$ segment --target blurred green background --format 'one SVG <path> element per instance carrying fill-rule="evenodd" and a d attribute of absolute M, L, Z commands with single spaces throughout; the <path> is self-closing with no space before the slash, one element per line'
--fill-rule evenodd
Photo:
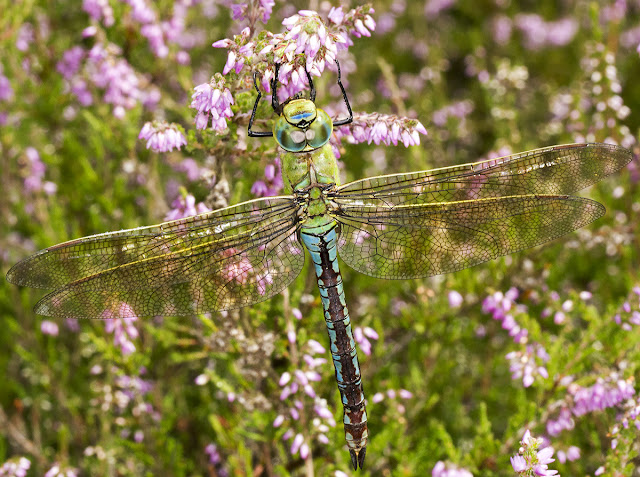
<path fill-rule="evenodd" d="M 436 462 L 444 461 L 479 476 L 515 476 L 508 458 L 517 453 L 524 430 L 546 437 L 557 452 L 577 445 L 581 458 L 550 466 L 566 475 L 637 475 L 638 445 L 633 417 L 622 403 L 574 419 L 575 427 L 550 437 L 545 427 L 563 405 L 571 406 L 572 387 L 623 379 L 635 385 L 639 361 L 638 330 L 632 319 L 640 311 L 638 265 L 639 168 L 637 162 L 587 192 L 608 207 L 606 216 L 586 228 L 551 243 L 456 273 L 424 280 L 390 281 L 373 279 L 342 266 L 353 326 L 370 327 L 378 333 L 369 355 L 360 354 L 372 436 L 363 475 L 430 475 Z M 329 443 L 317 439 L 312 398 L 300 402 L 302 418 L 274 429 L 273 420 L 292 405 L 279 399 L 281 373 L 295 371 L 309 339 L 326 342 L 321 306 L 309 264 L 284 295 L 240 311 L 185 319 L 167 318 L 135 322 L 139 337 L 128 335 L 137 350 L 127 356 L 103 323 L 57 321 L 58 333 L 48 334 L 31 308 L 44 293 L 0 282 L 0 463 L 25 455 L 32 462 L 28 475 L 42 475 L 57 464 L 80 475 L 352 475 L 341 428 L 341 411 L 330 362 L 315 369 L 323 375 L 313 386 L 339 424 L 325 432 Z M 211 208 L 253 198 L 250 189 L 278 153 L 271 141 L 246 138 L 246 123 L 256 93 L 242 82 L 234 83 L 236 104 L 227 135 L 196 132 L 189 103 L 193 87 L 223 69 L 227 51 L 210 47 L 211 42 L 237 34 L 246 23 L 232 19 L 228 2 L 152 2 L 158 18 L 168 22 L 184 6 L 189 63 L 177 62 L 184 45 L 171 42 L 165 58 L 154 55 L 135 18 L 134 2 L 110 0 L 114 24 L 91 20 L 79 1 L 6 3 L 0 22 L 0 66 L 13 94 L 0 81 L 0 267 L 3 271 L 37 250 L 81 236 L 162 222 L 174 200 L 188 193 Z M 638 136 L 640 13 L 638 1 L 430 1 L 424 2 L 374 2 L 376 28 L 371 37 L 357 38 L 341 60 L 343 79 L 354 111 L 418 118 L 429 132 L 418 147 L 342 144 L 343 180 L 459 164 L 549 145 L 583 141 L 616 142 L 634 150 Z M 140 80 L 137 89 L 161 93 L 153 111 L 137 102 L 119 118 L 104 100 L 104 88 L 87 83 L 94 104 L 83 106 L 74 93 L 79 87 L 56 70 L 65 52 L 76 45 L 88 49 L 100 41 L 114 43 Z M 153 153 L 137 137 L 144 122 L 162 118 L 183 126 L 190 144 L 180 152 Z M 509 312 L 529 334 L 528 343 L 516 343 L 482 305 L 484 298 L 513 288 L 518 292 Z M 518 352 L 534 360 L 526 346 L 535 343 L 546 349 L 548 378 L 538 376 L 530 387 L 511 377 L 507 352 Z M 316 9 L 325 19 L 332 5 L 326 2 L 276 4 L 265 29 L 283 31 L 281 20 L 301 9 Z M 335 108 L 340 100 L 333 73 L 327 71 L 316 83 L 319 107 Z M 313 457 L 304 461 L 283 434 L 303 434 Z M 200 168 L 197 178 L 189 178 L 181 164 L 190 156 Z M 461 305 L 449 303 L 452 290 L 462 295 Z M 82 30 L 93 24 L 98 32 L 83 39 Z M 296 331 L 296 346 L 286 340 L 290 330 Z M 220 460 L 204 450 L 213 443 Z M 292 319 L 292 308 L 300 309 L 302 320 Z M 385 399 L 371 402 L 379 391 Z M 397 395 L 404 388 L 412 397 Z"/>

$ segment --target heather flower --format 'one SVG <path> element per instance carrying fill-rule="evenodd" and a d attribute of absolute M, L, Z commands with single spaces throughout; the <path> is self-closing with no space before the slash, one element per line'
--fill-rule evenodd
<path fill-rule="evenodd" d="M 88 13 L 92 20 L 97 21 L 101 21 L 107 27 L 114 25 L 114 14 L 108 0 L 83 0 L 83 10 Z"/>
<path fill-rule="evenodd" d="M 549 469 L 548 465 L 553 462 L 552 456 L 554 451 L 552 447 L 548 447 L 540 448 L 543 443 L 542 438 L 535 438 L 531 436 L 528 429 L 524 435 L 517 455 L 510 457 L 512 466 L 515 472 L 522 477 L 537 476 L 543 477 L 548 476 L 559 476 L 558 471 Z"/>
<path fill-rule="evenodd" d="M 44 477 L 77 477 L 78 475 L 76 470 L 72 468 L 63 466 L 59 464 L 54 464 L 44 475 Z"/>
<path fill-rule="evenodd" d="M 174 123 L 169 124 L 165 121 L 160 122 L 154 121 L 153 123 L 146 122 L 140 132 L 138 138 L 147 140 L 146 148 L 156 152 L 169 152 L 176 148 L 179 150 L 182 146 L 187 144 L 186 139 L 179 127 Z"/>
<path fill-rule="evenodd" d="M 300 414 L 307 406 L 310 398 L 312 402 L 312 411 L 307 411 L 310 415 L 313 411 L 312 426 L 306 430 L 307 436 L 313 436 L 319 442 L 326 444 L 330 441 L 326 435 L 331 427 L 335 427 L 336 423 L 332 411 L 328 409 L 327 401 L 316 396 L 312 383 L 317 382 L 322 379 L 316 368 L 322 368 L 327 364 L 327 359 L 314 355 L 326 353 L 324 347 L 314 340 L 309 340 L 306 345 L 307 352 L 303 354 L 302 360 L 304 364 L 302 368 L 291 372 L 286 372 L 281 375 L 279 385 L 282 389 L 280 395 L 280 400 L 288 405 L 287 410 L 279 414 L 273 421 L 273 427 L 280 427 L 288 420 L 294 422 L 300 420 Z M 299 453 L 304 460 L 309 454 L 309 449 L 302 434 L 296 434 L 293 429 L 289 428 L 282 437 L 285 441 L 293 439 L 289 450 L 292 455 Z"/>
<path fill-rule="evenodd" d="M 573 403 L 571 410 L 574 416 L 581 416 L 590 412 L 603 410 L 607 408 L 616 406 L 631 398 L 635 395 L 635 391 L 632 379 L 620 379 L 615 372 L 609 376 L 605 378 L 600 377 L 594 385 L 585 388 L 573 383 L 569 386 L 568 391 Z"/>
<path fill-rule="evenodd" d="M 156 14 L 149 4 L 144 0 L 125 0 L 124 4 L 125 3 L 129 4 L 132 8 L 131 17 L 136 21 L 143 24 L 155 22 L 156 18 Z"/>
<path fill-rule="evenodd" d="M 279 97 L 283 100 L 308 87 L 307 82 L 307 72 L 311 75 L 320 76 L 326 66 L 333 69 L 335 65 L 336 56 L 339 49 L 346 49 L 351 43 L 348 36 L 368 36 L 375 27 L 375 23 L 369 14 L 374 12 L 368 7 L 360 7 L 344 13 L 341 7 L 332 9 L 326 23 L 316 11 L 304 10 L 284 20 L 283 24 L 288 30 L 284 33 L 274 34 L 268 31 L 255 42 L 250 39 L 250 32 L 248 28 L 232 38 L 216 41 L 212 46 L 229 49 L 228 58 L 222 74 L 226 74 L 233 70 L 238 75 L 245 64 L 256 63 L 254 56 L 263 57 L 261 63 L 269 65 L 263 70 L 260 81 L 265 91 L 270 91 L 270 82 L 275 73 L 275 63 L 280 64 L 278 79 L 281 86 L 278 92 Z"/>
<path fill-rule="evenodd" d="M 554 437 L 560 434 L 564 430 L 570 430 L 574 428 L 575 424 L 573 417 L 569 408 L 564 405 L 560 410 L 555 418 L 549 418 L 546 424 L 546 430 L 549 435 Z"/>
<path fill-rule="evenodd" d="M 335 132 L 339 142 L 344 138 L 350 143 L 354 144 L 366 142 L 375 144 L 396 145 L 400 142 L 406 147 L 420 144 L 420 139 L 419 134 L 428 134 L 423 125 L 418 120 L 386 115 L 375 113 L 370 114 L 354 113 L 353 123 L 339 127 Z"/>
<path fill-rule="evenodd" d="M 222 477 L 226 477 L 229 475 L 227 470 L 224 467 L 223 460 L 215 444 L 211 443 L 205 447 L 205 453 L 208 457 L 208 461 L 215 469 L 215 475 Z"/>
<path fill-rule="evenodd" d="M 224 132 L 227 127 L 226 118 L 234 116 L 230 106 L 234 103 L 233 96 L 226 86 L 225 79 L 218 73 L 211 78 L 209 83 L 201 84 L 195 87 L 190 107 L 197 110 L 196 121 L 196 128 L 201 129 L 205 129 L 208 125 L 210 117 L 211 119 L 211 128 L 220 133 Z"/>
<path fill-rule="evenodd" d="M 442 127 L 446 125 L 449 117 L 457 118 L 463 120 L 473 111 L 474 107 L 473 102 L 466 100 L 456 102 L 442 108 L 434 112 L 432 121 L 436 125 Z"/>
<path fill-rule="evenodd" d="M 556 454 L 559 462 L 564 463 L 568 461 L 574 461 L 579 459 L 581 455 L 580 449 L 575 446 L 570 446 L 566 451 L 558 450 Z"/>
<path fill-rule="evenodd" d="M 109 317 L 113 315 L 109 311 L 105 311 L 103 319 L 105 319 L 105 332 L 114 334 L 114 344 L 120 347 L 122 354 L 126 356 L 132 353 L 136 350 L 135 346 L 132 340 L 137 339 L 139 335 L 138 331 L 132 323 L 137 319 L 128 305 L 122 302 L 121 306 L 124 310 L 121 315 L 129 317 L 127 319 L 113 318 Z"/>
<path fill-rule="evenodd" d="M 239 21 L 248 20 L 251 25 L 259 18 L 265 24 L 271 16 L 273 7 L 275 6 L 275 0 L 259 0 L 257 1 L 253 0 L 246 3 L 240 3 L 232 4 L 230 7 L 232 11 L 232 18 Z"/>
<path fill-rule="evenodd" d="M 173 201 L 171 205 L 172 209 L 166 214 L 164 220 L 169 221 L 176 220 L 197 215 L 212 211 L 204 203 L 200 202 L 196 204 L 194 196 L 188 193 L 186 196 L 180 196 Z"/>
<path fill-rule="evenodd" d="M 3 73 L 1 65 L 0 66 L 0 101 L 9 101 L 13 99 L 14 95 L 13 89 L 9 80 Z"/>
<path fill-rule="evenodd" d="M 57 336 L 59 332 L 59 329 L 57 324 L 56 323 L 49 320 L 43 320 L 40 327 L 43 334 L 46 334 L 52 336 Z"/>
<path fill-rule="evenodd" d="M 424 11 L 426 17 L 434 17 L 440 14 L 441 12 L 450 8 L 456 3 L 456 0 L 427 0 Z"/>
<path fill-rule="evenodd" d="M 640 287 L 634 287 L 627 300 L 622 305 L 614 316 L 613 319 L 615 323 L 622 327 L 626 331 L 631 331 L 636 326 L 640 325 Z"/>
<path fill-rule="evenodd" d="M 448 293 L 448 298 L 449 306 L 452 308 L 458 308 L 462 305 L 463 301 L 463 299 L 462 295 L 458 292 L 454 290 L 453 290 Z"/>
<path fill-rule="evenodd" d="M 378 392 L 373 395 L 371 399 L 371 403 L 377 404 L 381 402 L 386 399 L 391 402 L 385 405 L 389 408 L 391 404 L 395 406 L 395 410 L 400 414 L 404 414 L 406 410 L 404 404 L 399 400 L 406 400 L 412 398 L 413 396 L 411 392 L 407 390 L 403 389 L 398 390 L 392 389 L 388 389 L 384 392 Z"/>
<path fill-rule="evenodd" d="M 93 103 L 93 96 L 92 89 L 97 88 L 103 91 L 102 101 L 113 106 L 112 112 L 115 117 L 121 119 L 125 116 L 126 110 L 130 110 L 140 103 L 148 109 L 153 109 L 159 99 L 159 91 L 154 87 L 150 86 L 145 78 L 137 74 L 128 62 L 122 57 L 120 48 L 112 44 L 97 43 L 89 51 L 85 51 L 76 46 L 64 53 L 62 60 L 57 64 L 57 69 L 67 81 L 70 90 L 84 107 Z"/>
<path fill-rule="evenodd" d="M 354 338 L 356 342 L 359 346 L 362 351 L 365 355 L 371 355 L 371 343 L 368 338 L 376 341 L 379 337 L 376 331 L 369 327 L 356 327 L 353 331 Z"/>
<path fill-rule="evenodd" d="M 44 192 L 48 195 L 52 195 L 56 192 L 57 188 L 56 184 L 52 182 L 43 180 L 46 172 L 46 166 L 42 161 L 38 152 L 34 147 L 27 147 L 25 150 L 25 155 L 27 159 L 27 166 L 26 168 L 27 176 L 24 180 L 24 187 L 25 191 L 31 193 Z"/>
<path fill-rule="evenodd" d="M 492 25 L 493 37 L 495 42 L 501 45 L 504 45 L 510 40 L 512 32 L 512 22 L 510 18 L 505 15 L 499 15 L 493 18 Z"/>
<path fill-rule="evenodd" d="M 32 463 L 27 458 L 23 457 L 14 457 L 4 462 L 0 467 L 0 477 L 26 477 L 28 471 Z"/>
<path fill-rule="evenodd" d="M 187 178 L 191 182 L 196 181 L 203 177 L 206 172 L 206 168 L 200 168 L 198 162 L 192 158 L 185 158 L 179 163 L 173 166 L 174 170 L 185 173 Z"/>
<path fill-rule="evenodd" d="M 515 17 L 515 25 L 524 34 L 524 44 L 526 49 L 533 50 L 537 50 L 547 46 L 562 46 L 568 44 L 573 38 L 578 30 L 578 24 L 576 20 L 572 18 L 567 18 L 552 22 L 545 22 L 539 15 L 533 14 L 520 14 Z"/>
<path fill-rule="evenodd" d="M 74 46 L 63 53 L 63 57 L 58 63 L 56 67 L 57 71 L 67 80 L 71 80 L 74 75 L 78 72 L 85 57 L 85 50 L 79 46 Z"/>
<path fill-rule="evenodd" d="M 512 379 L 522 379 L 524 387 L 528 387 L 532 385 L 536 377 L 540 377 L 544 379 L 548 378 L 548 370 L 542 365 L 551 359 L 543 347 L 539 343 L 534 343 L 526 346 L 524 350 L 520 351 L 512 351 L 505 356 L 510 364 L 509 369 L 512 375 Z"/>
<path fill-rule="evenodd" d="M 504 294 L 501 292 L 497 292 L 492 295 L 487 296 L 482 303 L 482 312 L 491 314 L 494 319 L 501 322 L 503 329 L 507 330 L 509 334 L 513 339 L 515 343 L 526 343 L 529 331 L 519 326 L 514 317 L 514 313 L 526 311 L 526 307 L 515 302 L 518 296 L 518 292 L 516 288 L 512 288 Z"/>
<path fill-rule="evenodd" d="M 258 197 L 277 196 L 282 190 L 283 186 L 280 162 L 279 157 L 273 163 L 266 166 L 264 172 L 264 180 L 257 180 L 252 186 L 251 193 Z"/>
<path fill-rule="evenodd" d="M 19 28 L 16 40 L 16 48 L 21 51 L 27 51 L 30 44 L 34 42 L 34 31 L 33 26 L 29 23 L 25 23 Z"/>
<path fill-rule="evenodd" d="M 473 477 L 473 474 L 467 470 L 450 463 L 446 463 L 442 461 L 438 461 L 435 465 L 432 470 L 432 477 Z"/>

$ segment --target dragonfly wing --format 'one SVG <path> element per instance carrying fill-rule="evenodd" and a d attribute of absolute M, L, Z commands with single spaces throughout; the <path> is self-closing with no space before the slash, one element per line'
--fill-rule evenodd
<path fill-rule="evenodd" d="M 46 296 L 36 306 L 36 313 L 52 316 L 80 318 L 112 318 L 145 317 L 161 315 L 186 315 L 238 308 L 265 300 L 279 292 L 295 279 L 304 265 L 304 251 L 297 239 L 297 207 L 291 198 L 282 197 L 252 201 L 185 220 L 198 224 L 178 226 L 179 221 L 163 224 L 169 231 L 157 235 L 155 241 L 164 245 L 152 245 L 144 239 L 139 242 L 153 254 L 138 254 L 138 258 L 72 281 Z M 136 241 L 139 228 L 120 232 L 117 241 L 126 236 Z M 223 223 L 216 220 L 221 214 L 229 219 Z M 206 225 L 208 219 L 214 219 L 215 228 Z M 99 239 L 91 242 L 93 248 L 99 249 Z M 113 237 L 107 234 L 104 238 L 111 245 Z"/>
<path fill-rule="evenodd" d="M 596 201 L 577 197 L 525 195 L 454 202 L 399 206 L 377 205 L 345 205 L 334 215 L 342 226 L 338 246 L 340 256 L 349 266 L 362 273 L 379 278 L 396 279 L 417 278 L 453 272 L 508 254 L 544 243 L 588 224 L 604 214 L 605 208 Z"/>
<path fill-rule="evenodd" d="M 57 289 L 71 282 L 129 263 L 161 256 L 199 245 L 204 245 L 254 227 L 260 227 L 295 212 L 290 197 L 274 197 L 246 202 L 233 206 L 202 214 L 156 225 L 99 234 L 73 240 L 44 249 L 23 260 L 11 268 L 7 274 L 7 280 L 17 285 L 48 289 Z"/>
<path fill-rule="evenodd" d="M 378 176 L 348 183 L 338 188 L 335 194 L 335 200 L 339 205 L 342 201 L 363 200 L 374 198 L 384 201 L 387 205 L 410 204 L 420 204 L 432 202 L 448 202 L 506 196 L 533 194 L 547 195 L 568 194 L 591 185 L 622 168 L 632 160 L 632 153 L 623 147 L 609 144 L 594 143 L 552 146 L 480 162 L 419 172 Z"/>

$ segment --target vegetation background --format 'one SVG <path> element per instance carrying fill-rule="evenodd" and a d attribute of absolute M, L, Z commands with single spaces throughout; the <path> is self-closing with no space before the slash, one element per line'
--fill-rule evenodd
<path fill-rule="evenodd" d="M 563 475 L 639 475 L 636 382 L 640 372 L 639 169 L 637 160 L 587 193 L 607 206 L 607 215 L 590 226 L 554 242 L 456 273 L 423 280 L 387 281 L 370 278 L 343 266 L 346 293 L 360 345 L 371 438 L 363 475 L 515 476 L 511 463 L 526 429 L 554 448 L 556 461 L 548 465 Z M 260 183 L 276 187 L 277 152 L 271 140 L 246 138 L 247 119 L 255 94 L 247 81 L 251 69 L 226 75 L 236 103 L 225 134 L 196 130 L 190 105 L 193 88 L 224 68 L 228 51 L 211 47 L 212 42 L 238 34 L 245 27 L 283 32 L 282 20 L 302 9 L 316 10 L 324 20 L 334 5 L 324 1 L 234 4 L 229 0 L 145 0 L 57 1 L 4 2 L 0 23 L 0 268 L 2 272 L 35 251 L 76 237 L 161 222 L 165 219 L 254 198 Z M 281 296 L 237 312 L 178 319 L 169 317 L 126 324 L 46 320 L 31 311 L 42 292 L 0 282 L 0 465 L 0 475 L 211 476 L 352 475 L 341 428 L 341 408 L 330 362 L 312 361 L 329 355 L 313 352 L 327 341 L 321 306 L 308 263 L 302 275 Z M 548 145 L 601 140 L 637 148 L 640 102 L 640 3 L 636 1 L 395 0 L 374 2 L 372 36 L 350 34 L 353 45 L 339 54 L 345 86 L 355 111 L 418 118 L 428 130 L 419 147 L 341 142 L 343 180 L 464 163 Z M 146 121 L 165 120 L 189 142 L 182 150 L 150 151 L 137 136 Z M 334 72 L 326 70 L 316 81 L 319 105 L 333 112 L 341 102 Z M 288 397 L 282 390 L 303 375 L 313 380 Z M 92 62 L 86 53 L 98 43 L 106 47 L 101 60 Z M 268 102 L 259 111 L 268 118 Z"/>

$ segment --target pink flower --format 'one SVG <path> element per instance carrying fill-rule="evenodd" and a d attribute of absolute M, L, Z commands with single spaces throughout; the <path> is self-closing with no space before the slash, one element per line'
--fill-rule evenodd
<path fill-rule="evenodd" d="M 194 89 L 195 91 L 192 96 L 191 108 L 197 109 L 196 122 L 197 129 L 205 129 L 208 125 L 211 118 L 211 128 L 218 132 L 223 132 L 227 127 L 226 118 L 232 117 L 233 113 L 230 106 L 235 103 L 228 88 L 225 87 L 225 80 L 219 73 L 212 77 L 210 82 L 198 85 Z"/>
<path fill-rule="evenodd" d="M 46 334 L 52 336 L 58 336 L 59 330 L 58 326 L 56 323 L 49 320 L 43 320 L 41 323 L 41 330 L 43 334 Z"/>
<path fill-rule="evenodd" d="M 175 147 L 179 150 L 182 146 L 187 144 L 186 139 L 176 124 L 170 124 L 165 121 L 160 122 L 146 122 L 140 132 L 138 138 L 147 140 L 146 148 L 156 152 L 167 152 L 172 151 Z"/>

